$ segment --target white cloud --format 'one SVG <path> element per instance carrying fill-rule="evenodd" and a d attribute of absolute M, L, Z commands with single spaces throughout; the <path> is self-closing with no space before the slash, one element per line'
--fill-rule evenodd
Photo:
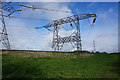
<path fill-rule="evenodd" d="M 111 8 L 107 9 L 109 10 L 103 11 L 98 11 L 97 14 L 97 18 L 101 20 L 98 21 L 102 20 L 104 24 L 111 24 L 109 23 L 114 24 L 119 24 L 116 22 L 117 16 L 118 18 L 118 13 L 114 13 L 113 9 Z M 114 16 L 114 17 L 113 18 L 113 16 Z"/>
<path fill-rule="evenodd" d="M 111 52 L 117 52 L 118 51 L 117 47 L 118 49 L 118 34 L 117 29 L 113 27 L 112 29 L 108 29 L 112 27 L 113 26 L 106 26 L 108 25 L 104 26 L 108 28 L 101 28 L 103 29 L 99 28 L 95 28 L 97 27 L 101 27 L 102 26 L 97 26 L 95 25 L 91 33 L 90 32 L 88 37 L 87 35 L 88 38 L 85 37 L 84 40 L 82 37 L 82 42 L 83 48 L 84 50 L 88 50 L 93 51 L 93 40 L 95 40 L 96 44 L 96 49 L 97 51 L 101 51 L 104 52 L 102 51 Z M 88 33 L 89 32 L 85 33 L 88 34 Z"/>

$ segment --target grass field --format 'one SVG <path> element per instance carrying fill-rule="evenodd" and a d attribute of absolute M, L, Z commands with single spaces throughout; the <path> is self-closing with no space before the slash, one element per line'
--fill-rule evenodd
<path fill-rule="evenodd" d="M 93 53 L 77 53 L 77 55 L 74 53 L 53 53 L 52 55 L 52 52 L 43 52 L 25 51 L 3 51 L 2 54 L 2 72 L 3 78 L 117 78 L 119 77 L 118 60 L 118 54 Z"/>

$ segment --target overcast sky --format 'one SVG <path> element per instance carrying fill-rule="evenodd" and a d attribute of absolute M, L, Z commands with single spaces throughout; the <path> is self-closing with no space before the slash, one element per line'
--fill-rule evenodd
<path fill-rule="evenodd" d="M 83 50 L 93 51 L 93 40 L 95 40 L 96 46 L 96 50 L 99 51 L 104 52 L 102 51 L 111 52 L 118 52 L 118 3 L 116 2 L 68 2 L 64 3 L 60 2 L 39 2 L 35 3 L 31 2 L 22 2 L 21 4 L 29 5 L 30 6 L 34 5 L 35 7 L 52 9 L 59 10 L 68 11 L 72 13 L 66 13 L 58 11 L 54 11 L 38 10 L 34 10 L 27 8 L 16 5 L 18 4 L 12 3 L 10 4 L 16 9 L 22 9 L 23 11 L 12 14 L 12 16 L 23 17 L 38 19 L 40 20 L 25 19 L 21 18 L 5 18 L 6 25 L 8 33 L 11 46 L 12 49 L 20 49 L 39 50 L 46 50 L 44 51 L 53 50 L 51 49 L 53 33 L 43 28 L 44 29 L 35 29 L 35 27 L 40 27 L 46 25 L 56 19 L 58 19 L 62 18 L 76 14 L 72 12 L 77 12 L 77 14 L 81 13 L 96 13 L 97 17 L 97 19 L 95 24 L 92 28 L 91 25 L 90 27 L 89 20 L 87 19 L 80 21 L 81 33 Z M 66 25 L 62 25 L 65 27 L 60 29 L 60 35 L 63 36 L 68 36 L 76 29 L 74 28 L 69 27 Z M 63 48 L 64 51 L 69 51 L 73 50 L 73 49 L 71 44 L 65 44 Z M 6 12 L 3 13 L 7 14 Z M 92 20 L 91 18 L 90 21 Z"/>

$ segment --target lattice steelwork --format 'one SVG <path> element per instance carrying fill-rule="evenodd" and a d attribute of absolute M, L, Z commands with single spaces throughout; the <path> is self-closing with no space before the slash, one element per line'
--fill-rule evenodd
<path fill-rule="evenodd" d="M 10 45 L 7 32 L 5 23 L 3 15 L 0 16 L 0 17 L 2 24 L 2 26 L 0 26 L 0 43 L 2 48 L 2 43 L 8 50 L 12 49 L 10 47 Z M 0 0 L 0 14 L 3 14 L 2 10 L 3 6 L 2 7 L 2 2 Z"/>
<path fill-rule="evenodd" d="M 77 47 L 76 46 L 77 50 L 78 51 L 82 51 L 82 47 L 80 33 L 80 25 L 79 20 L 81 20 L 89 18 L 94 17 L 93 23 L 95 23 L 96 18 L 96 14 L 78 14 L 80 15 L 76 15 L 68 17 L 53 21 L 54 22 L 49 23 L 49 24 L 42 27 L 35 27 L 38 29 L 39 28 L 43 28 L 43 27 L 49 30 L 50 30 L 51 27 L 54 27 L 53 36 L 52 49 L 55 51 L 60 51 L 62 48 L 64 43 L 69 43 L 70 41 L 71 44 L 76 43 Z M 60 37 L 59 34 L 58 35 L 60 25 L 65 24 L 67 23 L 70 23 L 72 27 L 72 23 L 74 23 L 76 27 L 76 31 L 71 36 L 65 37 Z M 74 48 L 75 48 L 74 44 L 73 47 Z"/>
<path fill-rule="evenodd" d="M 17 11 L 21 11 L 22 10 L 17 10 L 11 6 L 11 2 L 5 2 L 1 1 L 3 2 L 0 1 L 0 17 L 2 24 L 1 28 L 0 26 L 0 32 L 1 30 L 0 35 L 0 43 L 2 43 L 8 50 L 12 49 L 10 48 L 10 44 L 9 41 L 6 27 L 5 23 L 4 16 L 11 17 L 10 15 Z M 3 14 L 3 10 L 7 12 L 9 13 L 5 15 L 6 14 Z"/>
<path fill-rule="evenodd" d="M 17 10 L 13 7 L 11 6 L 10 2 L 2 2 L 1 5 L 2 5 L 2 9 L 10 13 L 7 15 L 9 16 L 15 12 L 17 11 L 21 11 L 22 10 Z"/>

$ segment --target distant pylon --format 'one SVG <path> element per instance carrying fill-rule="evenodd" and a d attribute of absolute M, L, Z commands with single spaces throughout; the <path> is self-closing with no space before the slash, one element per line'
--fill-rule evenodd
<path fill-rule="evenodd" d="M 0 44 L 1 48 L 3 43 L 3 46 L 7 48 L 7 50 L 11 50 L 11 49 L 8 37 L 6 26 L 4 19 L 4 16 L 2 15 L 0 17 L 1 23 L 2 21 L 2 26 L 0 26 Z M 2 9 L 2 2 L 0 0 L 0 14 L 1 14 L 3 14 Z"/>
<path fill-rule="evenodd" d="M 93 52 L 96 52 L 96 46 L 95 48 L 96 44 L 95 46 L 95 40 L 93 40 Z"/>

